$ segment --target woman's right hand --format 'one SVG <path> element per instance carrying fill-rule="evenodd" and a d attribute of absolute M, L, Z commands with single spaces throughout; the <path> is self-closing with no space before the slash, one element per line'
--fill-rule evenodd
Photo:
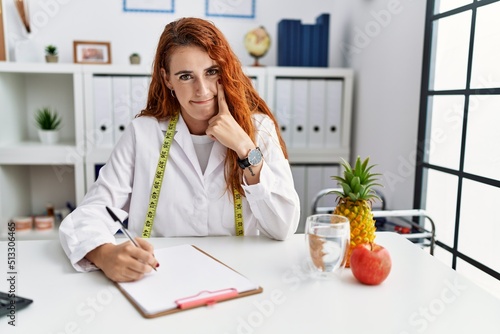
<path fill-rule="evenodd" d="M 99 246 L 87 254 L 86 258 L 103 271 L 108 278 L 116 282 L 125 282 L 138 280 L 155 268 L 159 265 L 153 254 L 153 246 L 145 240 L 141 238 L 134 238 L 140 248 L 133 245 L 130 241 L 115 245 L 110 243 Z"/>

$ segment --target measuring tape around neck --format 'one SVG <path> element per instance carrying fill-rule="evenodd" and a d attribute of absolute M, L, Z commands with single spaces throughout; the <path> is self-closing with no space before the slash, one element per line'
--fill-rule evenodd
<path fill-rule="evenodd" d="M 163 179 L 163 177 L 167 162 L 171 145 L 175 132 L 176 125 L 179 117 L 179 113 L 176 113 L 171 119 L 163 141 L 151 191 L 145 222 L 143 227 L 142 238 L 150 238 L 154 222 L 155 215 Z M 244 230 L 241 195 L 236 188 L 233 188 L 235 227 L 236 236 L 244 236 Z"/>
<path fill-rule="evenodd" d="M 237 189 L 233 187 L 234 208 L 235 224 L 235 228 L 236 236 L 243 236 L 244 234 L 243 216 L 242 209 L 242 202 L 241 195 Z"/>

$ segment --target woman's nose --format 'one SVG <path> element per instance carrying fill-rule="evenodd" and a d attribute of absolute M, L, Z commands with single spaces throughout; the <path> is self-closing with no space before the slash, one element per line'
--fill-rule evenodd
<path fill-rule="evenodd" d="M 204 79 L 199 79 L 196 86 L 196 95 L 198 96 L 202 96 L 207 95 L 207 94 L 209 91 L 210 85 L 209 81 Z"/>

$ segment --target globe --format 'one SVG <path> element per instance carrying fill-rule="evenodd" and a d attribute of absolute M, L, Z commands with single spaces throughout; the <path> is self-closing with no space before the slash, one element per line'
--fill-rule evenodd
<path fill-rule="evenodd" d="M 255 60 L 253 66 L 261 66 L 259 63 L 259 59 L 265 55 L 269 49 L 271 44 L 270 36 L 269 35 L 263 26 L 250 30 L 245 36 L 244 41 L 244 45 L 246 49 L 249 53 Z"/>

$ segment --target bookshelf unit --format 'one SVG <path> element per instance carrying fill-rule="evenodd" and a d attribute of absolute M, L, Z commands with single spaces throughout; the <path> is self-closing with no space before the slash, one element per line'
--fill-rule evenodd
<path fill-rule="evenodd" d="M 67 202 L 74 205 L 83 199 L 85 193 L 83 164 L 85 156 L 83 110 L 82 74 L 79 66 L 71 65 L 0 63 L 0 105 L 2 117 L 0 128 L 0 232 L 5 232 L 8 220 L 17 216 L 28 216 L 34 214 L 44 214 L 47 203 L 51 203 L 56 207 L 65 207 Z M 37 109 L 46 106 L 54 108 L 62 116 L 61 141 L 55 145 L 44 145 L 39 142 L 34 120 L 34 114 Z"/>
<path fill-rule="evenodd" d="M 106 162 L 114 145 L 114 141 L 103 146 L 102 135 L 97 127 L 95 109 L 96 103 L 95 78 L 124 78 L 148 80 L 151 70 L 147 66 L 137 65 L 132 66 L 24 63 L 0 63 L 0 108 L 3 116 L 0 126 L 0 240 L 5 239 L 7 221 L 13 217 L 45 214 L 46 203 L 52 203 L 56 208 L 65 207 L 67 202 L 77 206 L 96 177 L 96 167 Z M 301 199 L 302 220 L 298 231 L 303 231 L 303 221 L 310 212 L 310 201 L 319 189 L 334 186 L 329 176 L 338 175 L 340 158 L 350 159 L 350 143 L 353 73 L 351 69 L 283 67 L 245 67 L 245 71 L 251 79 L 257 90 L 275 113 L 281 126 L 285 126 L 284 134 L 297 190 Z M 53 145 L 44 145 L 39 142 L 33 118 L 34 111 L 43 106 L 54 107 L 63 118 L 60 143 Z M 130 115 L 137 113 L 141 107 L 137 100 L 144 101 L 148 85 L 143 82 L 142 87 L 132 90 L 130 104 L 135 105 Z M 18 233 L 18 237 L 28 239 L 57 238 L 57 229 L 51 233 L 34 231 Z M 298 120 L 303 121 L 302 129 L 316 135 L 315 139 L 309 139 L 301 133 L 295 137 L 286 135 L 286 131 L 297 130 Z M 326 133 L 328 122 L 327 113 L 336 113 L 335 126 L 331 127 L 334 141 Z M 279 90 L 282 82 L 298 87 L 294 91 Z M 317 127 L 321 127 L 323 142 L 318 141 Z M 300 117 L 296 116 L 297 105 L 303 108 Z M 297 95 L 306 96 L 308 102 L 300 101 Z M 287 115 L 286 124 L 282 124 L 283 115 Z M 316 110 L 317 105 L 322 106 L 320 111 Z M 284 109 L 283 104 L 287 104 L 289 109 Z M 318 113 L 326 114 L 318 118 Z M 112 116 L 109 121 L 112 126 Z"/>

